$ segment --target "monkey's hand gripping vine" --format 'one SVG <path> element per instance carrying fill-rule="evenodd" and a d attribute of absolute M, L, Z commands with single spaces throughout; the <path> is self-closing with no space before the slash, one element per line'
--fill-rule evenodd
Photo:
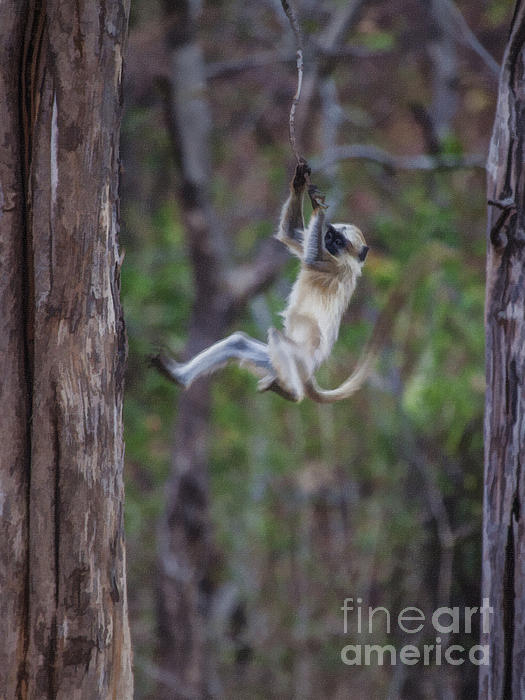
<path fill-rule="evenodd" d="M 309 184 L 310 169 L 304 160 L 297 165 L 290 187 L 290 193 L 283 207 L 276 238 L 301 260 L 301 267 L 283 312 L 283 331 L 269 328 L 267 345 L 239 331 L 207 348 L 187 362 L 179 363 L 169 357 L 161 356 L 154 358 L 154 363 L 171 379 L 185 388 L 201 376 L 215 372 L 231 360 L 235 360 L 260 377 L 258 387 L 261 391 L 272 390 L 293 401 L 301 401 L 306 395 L 318 402 L 330 402 L 346 398 L 360 387 L 368 373 L 370 361 L 365 358 L 346 382 L 333 391 L 324 391 L 316 385 L 314 373 L 329 355 L 338 336 L 341 320 L 355 289 L 368 249 L 362 233 L 354 225 L 326 222 L 324 200 L 315 187 Z M 307 192 L 313 209 L 307 227 L 303 217 L 303 200 Z"/>

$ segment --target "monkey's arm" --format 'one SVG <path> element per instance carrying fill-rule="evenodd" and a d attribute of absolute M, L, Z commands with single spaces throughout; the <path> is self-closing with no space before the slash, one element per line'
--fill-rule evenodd
<path fill-rule="evenodd" d="M 332 264 L 326 260 L 324 255 L 323 234 L 325 219 L 324 210 L 318 201 L 310 194 L 314 209 L 307 229 L 305 233 L 304 252 L 304 264 L 310 269 L 320 272 L 328 272 L 332 270 Z"/>
<path fill-rule="evenodd" d="M 302 160 L 297 166 L 290 187 L 290 193 L 282 209 L 278 230 L 276 238 L 284 244 L 295 254 L 302 259 L 303 256 L 303 234 L 305 226 L 303 216 L 302 205 L 303 197 L 307 182 L 307 178 L 310 173 L 310 169 L 306 161 Z"/>

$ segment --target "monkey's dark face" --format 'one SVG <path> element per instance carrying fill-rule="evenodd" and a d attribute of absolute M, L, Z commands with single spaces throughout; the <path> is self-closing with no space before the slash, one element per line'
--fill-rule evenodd
<path fill-rule="evenodd" d="M 346 254 L 356 259 L 363 265 L 369 249 L 361 232 L 354 226 L 343 224 L 328 224 L 327 230 L 324 237 L 324 242 L 327 252 L 336 257 Z"/>
<path fill-rule="evenodd" d="M 344 235 L 329 224 L 324 239 L 326 249 L 331 255 L 336 256 L 340 255 L 346 248 L 348 244 L 348 241 Z"/>

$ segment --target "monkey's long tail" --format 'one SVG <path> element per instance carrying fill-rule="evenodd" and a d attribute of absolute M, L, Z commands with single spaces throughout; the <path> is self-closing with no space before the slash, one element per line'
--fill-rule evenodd
<path fill-rule="evenodd" d="M 411 259 L 403 273 L 402 280 L 391 293 L 385 306 L 378 317 L 371 335 L 352 374 L 338 387 L 332 390 L 327 390 L 320 388 L 314 376 L 305 381 L 305 393 L 311 399 L 319 403 L 332 403 L 349 397 L 363 385 L 377 361 L 379 355 L 387 340 L 391 337 L 399 312 L 406 303 L 415 286 L 438 267 L 445 260 L 451 258 L 453 254 L 452 250 L 438 243 L 430 243 L 420 252 Z"/>

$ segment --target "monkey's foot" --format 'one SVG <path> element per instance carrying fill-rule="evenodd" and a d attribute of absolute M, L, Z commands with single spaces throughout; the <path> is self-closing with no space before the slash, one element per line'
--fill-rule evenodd
<path fill-rule="evenodd" d="M 326 200 L 325 196 L 321 193 L 316 185 L 310 184 L 308 188 L 308 193 L 312 206 L 314 210 L 319 209 L 327 209 L 328 207 L 325 200 Z"/>
<path fill-rule="evenodd" d="M 183 388 L 187 388 L 189 383 L 185 378 L 182 369 L 184 365 L 175 361 L 175 360 L 164 353 L 158 353 L 160 354 L 150 356 L 149 360 L 151 366 L 155 367 L 160 373 L 170 380 Z"/>
<path fill-rule="evenodd" d="M 258 381 L 257 386 L 257 390 L 260 392 L 264 392 L 270 390 L 272 386 L 276 381 L 276 376 L 269 374 L 267 374 Z"/>
<path fill-rule="evenodd" d="M 283 388 L 276 377 L 272 375 L 267 375 L 258 382 L 257 388 L 259 392 L 272 391 L 278 394 L 287 400 L 293 402 L 297 402 L 301 399 L 296 395 L 291 393 Z"/>

